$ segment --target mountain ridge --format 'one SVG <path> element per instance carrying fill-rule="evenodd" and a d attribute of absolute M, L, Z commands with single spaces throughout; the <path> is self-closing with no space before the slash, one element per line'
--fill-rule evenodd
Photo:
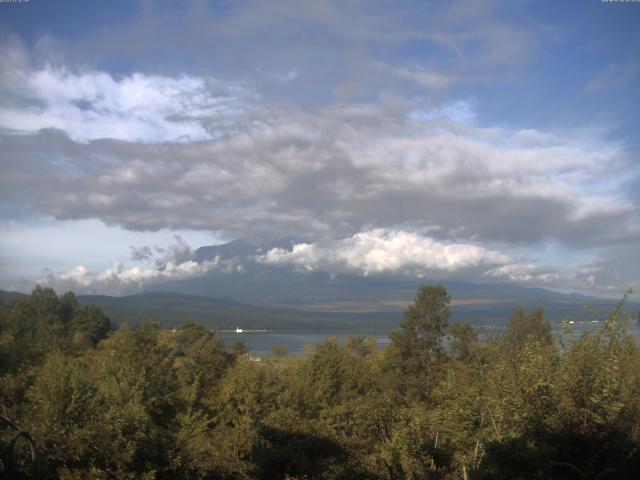
<path fill-rule="evenodd" d="M 385 309 L 358 311 L 329 309 L 324 305 L 316 305 L 315 309 L 302 305 L 298 308 L 288 305 L 282 306 L 262 306 L 239 302 L 230 299 L 156 290 L 126 296 L 90 295 L 77 295 L 78 300 L 81 305 L 98 305 L 117 324 L 138 324 L 147 320 L 157 320 L 165 328 L 174 328 L 187 320 L 192 320 L 216 329 L 226 329 L 241 326 L 245 328 L 264 328 L 276 330 L 299 330 L 345 332 L 387 332 L 397 326 L 401 320 L 406 303 L 395 303 Z M 505 301 L 462 301 L 454 296 L 452 303 L 452 323 L 463 321 L 477 325 L 505 325 L 518 308 L 542 308 L 547 318 L 555 323 L 567 318 L 582 320 L 595 318 L 583 307 L 587 304 L 568 295 L 563 301 L 548 301 L 542 304 L 534 299 L 513 299 Z M 589 303 L 606 314 L 614 308 L 617 302 L 612 300 L 601 299 Z M 0 300 L 11 301 L 28 297 L 25 293 L 0 291 Z M 628 302 L 627 307 L 637 312 L 640 302 Z"/>

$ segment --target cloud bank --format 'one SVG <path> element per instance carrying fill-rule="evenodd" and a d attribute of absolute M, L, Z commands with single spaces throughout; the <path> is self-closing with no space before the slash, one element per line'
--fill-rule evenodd
<path fill-rule="evenodd" d="M 129 294 L 143 291 L 165 282 L 183 280 L 205 276 L 211 273 L 236 274 L 244 275 L 248 271 L 266 268 L 288 268 L 300 272 L 323 272 L 331 275 L 388 276 L 410 278 L 426 278 L 433 279 L 473 277 L 506 280 L 524 284 L 552 284 L 560 278 L 559 273 L 551 267 L 540 265 L 533 261 L 470 243 L 438 241 L 426 234 L 397 230 L 375 229 L 337 240 L 325 240 L 312 243 L 293 243 L 290 248 L 276 247 L 255 255 L 224 257 L 217 255 L 211 259 L 197 261 L 195 251 L 178 235 L 167 248 L 144 246 L 131 248 L 130 260 L 139 265 L 127 266 L 123 261 L 116 261 L 102 271 L 92 271 L 82 265 L 56 273 L 50 272 L 39 282 L 61 290 L 70 289 L 83 293 Z"/>
<path fill-rule="evenodd" d="M 630 178 L 622 173 L 631 162 L 620 147 L 579 132 L 565 135 L 538 131 L 475 126 L 470 105 L 418 110 L 401 98 L 384 98 L 369 104 L 345 103 L 309 111 L 291 106 L 276 106 L 234 96 L 237 107 L 217 107 L 214 81 L 198 78 L 181 79 L 135 76 L 117 81 L 105 74 L 94 72 L 90 76 L 65 74 L 64 81 L 55 76 L 41 81 L 38 99 L 59 99 L 79 120 L 65 125 L 66 114 L 57 115 L 47 101 L 34 101 L 37 107 L 54 112 L 35 121 L 28 108 L 21 109 L 29 126 L 3 111 L 0 145 L 3 151 L 0 200 L 36 214 L 51 215 L 58 219 L 96 219 L 131 230 L 186 229 L 219 231 L 227 237 L 298 238 L 309 241 L 325 238 L 342 238 L 376 228 L 429 229 L 441 240 L 458 238 L 507 244 L 534 243 L 551 240 L 583 245 L 597 245 L 640 238 L 640 224 L 637 205 L 620 195 L 620 186 Z M 97 109 L 74 104 L 74 95 L 105 104 Z M 128 89 L 140 90 L 140 100 L 128 101 Z M 172 126 L 177 122 L 189 129 L 196 125 L 190 133 Z M 23 72 L 28 77 L 40 77 L 42 72 Z M 143 128 L 128 124 L 142 118 Z M 184 137 L 201 141 L 175 142 Z M 106 87 L 91 89 L 94 81 Z M 174 92 L 165 99 L 164 89 Z"/>
<path fill-rule="evenodd" d="M 0 32 L 0 219 L 54 218 L 58 221 L 98 221 L 107 227 L 139 232 L 174 230 L 215 232 L 217 238 L 244 238 L 264 245 L 295 237 L 299 249 L 272 253 L 271 263 L 313 269 L 350 270 L 371 275 L 387 272 L 464 271 L 473 278 L 597 288 L 615 278 L 591 273 L 609 258 L 630 258 L 640 238 L 640 212 L 633 186 L 638 184 L 637 156 L 618 123 L 637 124 L 612 112 L 629 112 L 638 70 L 632 43 L 617 41 L 618 59 L 588 43 L 594 9 L 580 9 L 581 28 L 569 33 L 555 14 L 526 2 L 467 1 L 447 2 L 255 2 L 186 2 L 177 7 L 145 2 L 131 6 L 126 22 L 52 25 L 52 35 Z M 123 260 L 103 272 L 95 266 L 68 272 L 67 281 L 94 284 L 155 282 L 164 275 L 201 274 L 177 246 L 172 259 L 160 257 L 152 247 L 132 249 L 128 267 Z M 566 76 L 554 75 L 560 58 L 580 62 L 575 48 L 589 48 L 591 61 Z M 619 281 L 638 279 L 638 268 L 632 269 Z M 557 271 L 570 268 L 587 273 L 564 276 Z M 637 35 L 625 26 L 619 38 Z M 401 249 L 416 253 L 413 264 Z M 547 79 L 554 79 L 554 92 L 549 91 Z"/>
<path fill-rule="evenodd" d="M 91 271 L 84 266 L 80 265 L 63 272 L 50 272 L 38 283 L 53 287 L 60 291 L 73 290 L 82 293 L 93 293 L 119 295 L 140 292 L 162 282 L 200 277 L 214 270 L 229 273 L 242 271 L 242 267 L 230 260 L 223 260 L 219 257 L 201 262 L 195 262 L 195 253 L 188 244 L 176 235 L 175 242 L 164 249 L 155 248 L 158 255 L 154 255 L 151 248 L 147 246 L 139 247 L 132 247 L 132 260 L 138 260 L 147 261 L 157 256 L 154 266 L 127 266 L 119 261 L 114 262 L 108 268 L 97 272 Z"/>
<path fill-rule="evenodd" d="M 252 95 L 240 85 L 228 86 L 221 82 L 190 76 L 171 77 L 133 73 L 118 79 L 105 72 L 93 71 L 74 73 L 47 65 L 42 70 L 26 71 L 9 65 L 9 70 L 4 73 L 2 97 L 4 105 L 0 108 L 0 127 L 26 133 L 34 133 L 41 129 L 52 128 L 62 130 L 74 141 L 81 142 L 104 138 L 128 141 L 151 142 L 176 141 L 184 142 L 210 139 L 220 134 L 232 125 L 234 117 Z"/>
<path fill-rule="evenodd" d="M 388 231 L 377 229 L 371 231 L 359 233 L 348 238 L 332 242 L 294 244 L 291 250 L 275 248 L 256 258 L 258 262 L 271 265 L 289 265 L 304 271 L 322 271 L 334 273 L 353 273 L 365 275 L 385 273 L 401 274 L 421 277 L 433 271 L 450 272 L 482 266 L 504 264 L 512 260 L 507 255 L 471 244 L 457 243 L 445 244 L 429 237 L 402 231 Z"/>

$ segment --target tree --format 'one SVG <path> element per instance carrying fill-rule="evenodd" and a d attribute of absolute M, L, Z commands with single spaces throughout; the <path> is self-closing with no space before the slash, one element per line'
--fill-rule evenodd
<path fill-rule="evenodd" d="M 94 447 L 98 446 L 97 435 L 101 427 L 96 417 L 101 410 L 101 399 L 89 375 L 88 367 L 78 360 L 60 353 L 54 353 L 48 356 L 44 364 L 38 368 L 35 382 L 28 391 L 29 409 L 25 418 L 30 423 L 26 426 L 36 441 L 44 459 L 41 463 L 43 478 L 57 478 L 63 474 L 62 469 L 67 471 L 88 469 L 92 462 Z"/>
<path fill-rule="evenodd" d="M 426 285 L 419 288 L 414 304 L 410 305 L 405 312 L 403 320 L 400 325 L 400 331 L 392 333 L 391 337 L 393 342 L 402 347 L 406 355 L 421 355 L 434 353 L 440 351 L 440 340 L 446 331 L 450 314 L 450 296 L 442 285 Z"/>
<path fill-rule="evenodd" d="M 436 371 L 441 363 L 444 353 L 441 341 L 447 331 L 450 314 L 450 296 L 442 285 L 426 285 L 419 288 L 415 302 L 407 308 L 399 330 L 391 333 L 391 343 L 388 353 L 388 364 L 397 376 L 401 392 L 413 398 L 427 398 L 437 376 Z"/>
<path fill-rule="evenodd" d="M 73 316 L 72 327 L 74 331 L 74 335 L 78 334 L 81 335 L 94 345 L 101 340 L 107 337 L 108 333 L 113 329 L 109 318 L 95 305 L 90 305 L 77 310 Z"/>
<path fill-rule="evenodd" d="M 477 341 L 477 335 L 472 326 L 465 323 L 459 323 L 451 326 L 449 339 L 451 348 L 452 355 L 457 359 L 461 361 L 469 361 L 473 356 L 473 349 Z"/>
<path fill-rule="evenodd" d="M 529 342 L 538 342 L 545 345 L 549 345 L 552 343 L 551 326 L 549 322 L 545 319 L 542 310 L 536 308 L 528 314 L 522 308 L 517 310 L 511 319 L 504 337 L 505 347 L 513 352 L 516 352 Z"/>

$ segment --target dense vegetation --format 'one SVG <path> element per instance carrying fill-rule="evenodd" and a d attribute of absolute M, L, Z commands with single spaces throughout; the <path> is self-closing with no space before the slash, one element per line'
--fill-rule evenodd
<path fill-rule="evenodd" d="M 22 430 L 29 431 L 38 448 L 40 477 L 70 479 L 90 478 L 353 479 L 455 479 L 640 478 L 640 349 L 635 339 L 625 333 L 622 306 L 616 309 L 598 332 L 573 339 L 570 332 L 556 339 L 541 311 L 516 311 L 504 336 L 479 342 L 472 327 L 462 324 L 449 325 L 449 296 L 442 286 L 422 286 L 387 348 L 379 349 L 366 339 L 354 337 L 341 344 L 331 339 L 299 358 L 279 357 L 256 363 L 243 353 L 242 345 L 226 346 L 212 331 L 190 322 L 174 333 L 150 324 L 113 330 L 107 317 L 96 307 L 81 307 L 71 292 L 58 297 L 51 289 L 36 288 L 30 297 L 0 305 L 0 412 Z M 0 424 L 0 448 L 5 451 L 16 432 Z M 7 459 L 3 457 L 0 473 L 7 476 Z M 24 450 L 18 448 L 14 454 L 19 462 Z M 20 469 L 31 468 L 26 460 Z"/>

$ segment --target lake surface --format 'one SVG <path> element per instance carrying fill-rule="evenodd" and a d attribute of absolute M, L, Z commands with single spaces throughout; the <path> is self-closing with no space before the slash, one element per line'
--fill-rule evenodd
<path fill-rule="evenodd" d="M 265 331 L 261 332 L 245 332 L 241 333 L 229 332 L 223 332 L 219 333 L 224 340 L 226 345 L 230 345 L 238 340 L 244 343 L 253 357 L 273 356 L 272 348 L 276 346 L 287 346 L 289 356 L 301 356 L 307 348 L 324 343 L 330 337 L 335 337 L 342 343 L 350 336 L 363 336 L 375 338 L 377 345 L 380 349 L 391 342 L 388 334 L 377 332 L 351 334 L 343 332 L 309 332 Z M 596 331 L 602 326 L 602 322 L 583 321 L 585 322 L 575 322 L 571 327 L 577 340 L 583 333 Z M 506 325 L 486 325 L 475 328 L 481 339 L 504 333 Z M 627 327 L 627 332 L 633 335 L 640 341 L 640 325 L 636 322 Z M 554 324 L 551 329 L 554 334 L 562 334 L 562 325 Z"/>
<path fill-rule="evenodd" d="M 389 336 L 382 334 L 350 334 L 342 332 L 338 333 L 326 332 L 319 333 L 315 332 L 297 332 L 268 331 L 264 332 L 248 332 L 238 333 L 226 332 L 220 333 L 225 342 L 225 345 L 230 345 L 234 342 L 239 341 L 243 342 L 247 347 L 252 356 L 260 357 L 273 355 L 272 350 L 273 346 L 283 346 L 288 347 L 288 356 L 298 356 L 304 353 L 306 348 L 324 343 L 329 337 L 336 337 L 341 344 L 350 336 L 363 336 L 375 338 L 377 346 L 381 348 L 390 342 Z"/>

